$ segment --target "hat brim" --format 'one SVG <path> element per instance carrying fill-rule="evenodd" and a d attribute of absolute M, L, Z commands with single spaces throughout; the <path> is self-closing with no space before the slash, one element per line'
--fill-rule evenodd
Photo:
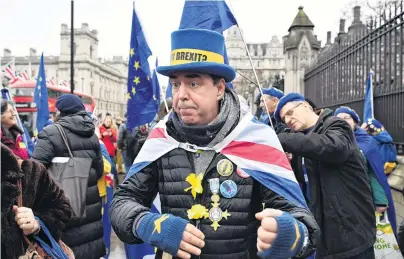
<path fill-rule="evenodd" d="M 168 76 L 176 72 L 182 72 L 180 71 L 189 72 L 195 72 L 207 74 L 211 74 L 223 77 L 226 82 L 231 82 L 235 78 L 236 74 L 235 70 L 230 66 L 226 64 L 220 64 L 212 62 L 194 62 L 190 63 L 178 65 L 166 66 L 160 66 L 156 68 L 157 72 L 163 75 Z"/>

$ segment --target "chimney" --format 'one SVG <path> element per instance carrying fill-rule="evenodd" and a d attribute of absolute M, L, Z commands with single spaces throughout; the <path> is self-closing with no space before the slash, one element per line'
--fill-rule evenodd
<path fill-rule="evenodd" d="M 357 23 L 359 22 L 360 24 L 361 20 L 361 9 L 360 11 L 361 7 L 359 6 L 355 6 L 353 9 L 353 14 L 354 18 L 353 23 Z"/>
<path fill-rule="evenodd" d="M 11 50 L 5 48 L 3 51 L 3 56 L 6 57 L 11 57 Z"/>
<path fill-rule="evenodd" d="M 345 19 L 340 19 L 340 24 L 339 33 L 345 33 Z"/>
<path fill-rule="evenodd" d="M 83 31 L 87 31 L 89 28 L 88 23 L 82 23 L 82 29 Z"/>
<path fill-rule="evenodd" d="M 328 45 L 331 44 L 331 31 L 327 31 L 327 40 L 326 44 Z"/>
<path fill-rule="evenodd" d="M 36 56 L 36 49 L 32 48 L 30 48 L 29 51 L 29 56 Z"/>
<path fill-rule="evenodd" d="M 61 32 L 64 33 L 62 32 L 67 32 L 68 28 L 69 27 L 65 24 L 61 24 Z"/>

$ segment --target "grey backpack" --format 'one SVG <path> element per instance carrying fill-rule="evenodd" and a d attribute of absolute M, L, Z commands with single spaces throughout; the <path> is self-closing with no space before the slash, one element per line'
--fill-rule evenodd
<path fill-rule="evenodd" d="M 74 157 L 69 146 L 66 135 L 61 125 L 55 123 L 55 125 L 59 131 L 66 146 L 70 157 L 56 157 L 52 159 L 52 164 L 50 168 L 50 175 L 64 191 L 65 195 L 69 200 L 75 217 L 86 217 L 86 197 L 88 181 L 89 176 L 92 163 L 92 158 L 82 158 Z"/>

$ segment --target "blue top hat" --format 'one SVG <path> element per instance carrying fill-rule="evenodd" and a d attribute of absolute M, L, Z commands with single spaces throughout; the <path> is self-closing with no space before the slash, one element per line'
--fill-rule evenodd
<path fill-rule="evenodd" d="M 169 77 L 172 73 L 181 71 L 188 72 L 195 72 L 220 76 L 224 78 L 226 82 L 232 81 L 236 75 L 235 70 L 230 66 L 224 63 L 224 57 L 225 45 L 223 35 L 214 31 L 202 29 L 184 29 L 175 31 L 171 35 L 171 49 L 172 47 L 170 62 L 170 66 L 160 66 L 156 68 L 158 73 Z"/>

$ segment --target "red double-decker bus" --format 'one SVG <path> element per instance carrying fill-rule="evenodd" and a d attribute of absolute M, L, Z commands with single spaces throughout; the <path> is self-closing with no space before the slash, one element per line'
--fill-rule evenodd
<path fill-rule="evenodd" d="M 37 110 L 36 105 L 34 101 L 34 92 L 36 84 L 36 81 L 25 81 L 23 82 L 17 82 L 11 85 L 10 88 L 11 94 L 15 103 L 16 108 L 21 120 L 24 125 L 29 131 L 31 136 L 33 135 L 33 131 L 36 127 L 36 120 Z M 70 93 L 70 89 L 66 87 L 56 86 L 52 86 L 47 83 L 48 95 L 48 100 L 49 110 L 51 114 L 56 114 L 56 99 L 63 94 Z M 85 107 L 86 111 L 93 113 L 95 108 L 95 99 L 91 96 L 74 90 L 74 94 L 81 98 Z"/>

